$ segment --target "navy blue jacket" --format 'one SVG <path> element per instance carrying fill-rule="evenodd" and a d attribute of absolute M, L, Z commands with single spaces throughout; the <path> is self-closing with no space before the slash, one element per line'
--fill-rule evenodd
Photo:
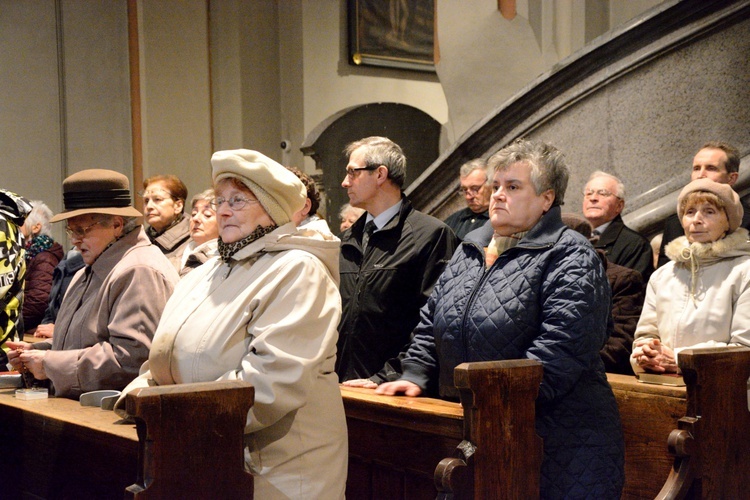
<path fill-rule="evenodd" d="M 553 207 L 515 247 L 504 252 L 490 268 L 486 270 L 484 250 L 493 235 L 490 224 L 469 234 L 446 268 L 424 308 L 410 348 L 403 360 L 404 378 L 426 389 L 430 380 L 438 377 L 442 397 L 456 398 L 457 392 L 453 383 L 453 369 L 462 362 L 528 358 L 540 361 L 545 369 L 537 400 L 536 430 L 544 441 L 544 457 L 541 474 L 542 498 L 619 498 L 624 480 L 624 446 L 618 410 L 614 396 L 607 381 L 599 352 L 607 339 L 607 321 L 611 308 L 610 288 L 600 259 L 586 238 L 562 224 L 559 207 Z"/>

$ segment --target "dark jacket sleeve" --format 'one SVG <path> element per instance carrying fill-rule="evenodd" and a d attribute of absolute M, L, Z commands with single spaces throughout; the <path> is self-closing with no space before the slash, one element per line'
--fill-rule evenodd
<path fill-rule="evenodd" d="M 645 286 L 642 276 L 634 270 L 608 263 L 607 268 L 607 276 L 611 286 L 612 294 L 612 314 L 613 322 L 609 338 L 600 353 L 607 372 L 625 374 L 632 374 L 629 358 L 632 351 L 634 334 L 642 308 L 645 295 Z"/>
<path fill-rule="evenodd" d="M 659 252 L 657 267 L 660 267 L 669 262 L 669 258 L 665 255 L 665 249 L 666 245 L 678 237 L 684 236 L 684 231 L 676 214 L 673 214 L 665 220 L 664 229 L 662 235 L 662 239 Z"/>
<path fill-rule="evenodd" d="M 34 257 L 30 263 L 27 271 L 23 309 L 24 327 L 27 330 L 35 328 L 39 325 L 44 316 L 52 286 L 53 272 L 59 261 L 58 257 L 51 252 L 45 250 Z"/>

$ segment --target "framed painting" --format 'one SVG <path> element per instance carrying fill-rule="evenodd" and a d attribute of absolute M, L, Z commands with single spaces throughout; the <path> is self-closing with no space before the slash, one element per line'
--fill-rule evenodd
<path fill-rule="evenodd" d="M 356 65 L 366 65 L 434 72 L 434 38 L 435 0 L 348 0 L 349 50 L 349 63 Z"/>

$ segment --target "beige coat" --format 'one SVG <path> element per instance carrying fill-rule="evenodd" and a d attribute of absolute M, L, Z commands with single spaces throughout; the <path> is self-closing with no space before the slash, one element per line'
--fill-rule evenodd
<path fill-rule="evenodd" d="M 666 248 L 667 255 L 673 260 L 653 273 L 648 284 L 645 301 L 635 333 L 635 341 L 645 338 L 658 338 L 677 353 L 686 348 L 717 347 L 733 344 L 750 346 L 750 246 L 747 229 L 740 228 L 727 237 L 712 243 L 689 245 L 685 237 L 676 238 Z M 644 371 L 631 359 L 634 371 Z"/>
<path fill-rule="evenodd" d="M 341 303 L 337 287 L 339 239 L 313 230 L 298 230 L 290 223 L 268 234 L 239 251 L 227 265 L 215 257 L 182 278 L 167 306 L 155 337 L 148 363 L 144 365 L 141 375 L 125 391 L 151 384 L 188 383 L 232 379 L 247 380 L 255 386 L 255 403 L 248 415 L 246 424 L 247 466 L 255 474 L 255 498 L 289 498 L 334 499 L 343 497 L 347 470 L 347 433 L 342 401 L 334 368 L 336 354 L 337 328 L 341 313 Z"/>
<path fill-rule="evenodd" d="M 46 373 L 51 381 L 56 396 L 77 398 L 84 392 L 105 389 L 121 390 L 138 375 L 139 368 L 147 358 L 152 338 L 167 301 L 179 279 L 175 269 L 157 247 L 151 244 L 143 229 L 139 227 L 120 239 L 102 253 L 92 266 L 86 266 L 75 275 L 62 302 L 56 322 L 51 351 L 46 353 L 43 362 Z M 40 343 L 34 347 L 48 348 L 50 344 Z"/>

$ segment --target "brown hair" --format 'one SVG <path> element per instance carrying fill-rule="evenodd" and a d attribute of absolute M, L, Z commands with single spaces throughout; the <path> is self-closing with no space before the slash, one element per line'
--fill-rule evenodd
<path fill-rule="evenodd" d="M 147 189 L 150 184 L 158 182 L 162 182 L 166 187 L 166 189 L 170 194 L 173 199 L 180 200 L 185 204 L 188 194 L 188 190 L 184 183 L 175 175 L 155 175 L 144 180 L 143 185 L 144 190 Z"/>

